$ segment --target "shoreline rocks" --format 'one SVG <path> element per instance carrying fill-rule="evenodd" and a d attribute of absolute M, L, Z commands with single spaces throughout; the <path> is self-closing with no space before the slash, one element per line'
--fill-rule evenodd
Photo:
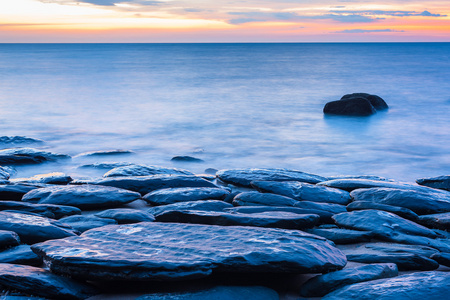
<path fill-rule="evenodd" d="M 378 111 L 380 111 L 388 109 L 388 105 L 386 103 L 382 98 L 376 95 L 372 95 L 365 93 L 354 93 L 345 95 L 339 100 L 326 103 L 323 110 L 324 114 L 340 115 L 351 116 L 369 116 L 374 114 Z"/>

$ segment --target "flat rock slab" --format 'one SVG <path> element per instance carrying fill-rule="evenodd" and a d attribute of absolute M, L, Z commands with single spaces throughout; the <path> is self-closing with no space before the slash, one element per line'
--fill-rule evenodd
<path fill-rule="evenodd" d="M 65 185 L 71 182 L 73 179 L 69 176 L 63 173 L 59 172 L 52 172 L 54 173 L 40 174 L 27 178 L 16 178 L 11 180 L 10 179 L 11 183 L 24 184 L 54 184 Z"/>
<path fill-rule="evenodd" d="M 425 192 L 431 189 L 421 186 L 415 185 L 396 182 L 375 180 L 365 179 L 361 179 L 345 178 L 343 179 L 338 179 L 330 180 L 318 183 L 318 185 L 322 186 L 326 186 L 340 189 L 345 190 L 350 192 L 356 189 L 367 188 L 391 188 L 413 190 L 421 191 Z"/>
<path fill-rule="evenodd" d="M 440 176 L 431 178 L 427 178 L 417 179 L 416 182 L 421 185 L 427 186 L 432 188 L 441 189 L 445 190 L 450 191 L 450 175 L 446 175 L 444 176 Z"/>
<path fill-rule="evenodd" d="M 16 246 L 20 244 L 20 239 L 18 235 L 14 232 L 12 231 L 0 230 L 0 250 L 11 247 Z"/>
<path fill-rule="evenodd" d="M 177 162 L 194 163 L 201 163 L 205 161 L 203 160 L 195 157 L 189 156 L 175 156 L 171 158 L 171 161 Z"/>
<path fill-rule="evenodd" d="M 13 210 L 25 212 L 29 212 L 39 214 L 50 218 L 59 219 L 66 216 L 76 215 L 81 214 L 81 209 L 71 206 L 62 205 L 42 204 L 37 204 L 25 202 L 17 201 L 0 201 L 0 210 Z"/>
<path fill-rule="evenodd" d="M 370 241 L 374 236 L 373 232 L 336 228 L 315 228 L 311 229 L 306 229 L 305 231 L 312 234 L 320 236 L 332 241 L 336 244 L 351 244 Z"/>
<path fill-rule="evenodd" d="M 110 177 L 95 181 L 89 181 L 90 184 L 116 187 L 137 192 L 144 195 L 156 190 L 169 188 L 190 187 L 212 187 L 217 188 L 216 185 L 209 181 L 193 175 L 153 175 L 149 176 L 136 176 L 114 177 Z"/>
<path fill-rule="evenodd" d="M 145 195 L 143 199 L 150 204 L 155 206 L 162 205 L 175 204 L 173 203 L 201 200 L 221 200 L 225 198 L 230 192 L 221 188 L 201 187 L 193 188 L 188 187 L 184 188 L 174 188 L 162 189 L 154 191 Z"/>
<path fill-rule="evenodd" d="M 98 163 L 86 164 L 78 166 L 78 168 L 87 169 L 107 170 L 109 170 L 123 166 L 134 165 L 133 163 L 125 162 L 96 162 Z"/>
<path fill-rule="evenodd" d="M 420 215 L 425 214 L 432 214 L 450 212 L 450 192 L 445 191 L 427 192 L 412 190 L 388 188 L 374 188 L 370 189 L 357 189 L 350 193 L 354 201 L 366 201 L 406 208 Z"/>
<path fill-rule="evenodd" d="M 233 205 L 238 206 L 284 206 L 291 207 L 295 205 L 298 201 L 291 198 L 271 193 L 247 192 L 243 192 L 236 195 L 233 200 Z"/>
<path fill-rule="evenodd" d="M 343 268 L 347 262 L 344 254 L 324 239 L 296 230 L 288 230 L 233 226 L 221 226 L 167 223 L 150 223 L 144 222 L 130 225 L 112 225 L 88 231 L 80 236 L 45 242 L 31 247 L 34 251 L 46 259 L 52 272 L 92 280 L 180 280 L 205 277 L 214 272 L 264 272 L 287 273 L 305 273 L 326 272 Z"/>
<path fill-rule="evenodd" d="M 63 218 L 59 220 L 62 223 L 67 225 L 80 232 L 83 232 L 95 228 L 118 223 L 114 219 L 102 218 L 92 215 L 77 215 L 75 216 L 71 216 Z"/>
<path fill-rule="evenodd" d="M 223 211 L 228 208 L 233 208 L 233 205 L 223 201 L 219 200 L 205 200 L 201 201 L 195 201 L 181 202 L 173 204 L 166 205 L 153 207 L 149 208 L 147 211 L 155 216 L 168 211 L 194 210 L 199 211 Z"/>
<path fill-rule="evenodd" d="M 54 220 L 48 218 L 19 213 L 7 212 L 0 212 L 0 230 L 12 231 L 18 234 L 21 241 L 28 244 L 32 244 L 52 239 L 58 239 L 76 235 L 73 229 Z"/>
<path fill-rule="evenodd" d="M 58 276 L 50 272 L 40 268 L 11 264 L 2 264 L 0 266 L 0 285 L 7 288 L 17 290 L 24 293 L 54 299 L 85 299 L 97 293 L 96 290 L 89 286 L 75 281 L 68 278 Z"/>
<path fill-rule="evenodd" d="M 253 181 L 251 185 L 261 192 L 268 193 L 272 193 L 292 198 L 296 200 L 303 200 L 317 202 L 334 203 L 336 204 L 347 205 L 351 200 L 349 192 L 338 189 L 315 185 L 307 183 L 292 181 L 284 182 L 262 181 Z"/>
<path fill-rule="evenodd" d="M 450 267 L 450 253 L 436 253 L 432 255 L 431 258 L 432 259 L 438 262 L 438 263 L 447 267 Z"/>
<path fill-rule="evenodd" d="M 24 136 L 1 136 L 0 139 L 0 144 L 11 146 L 11 145 L 16 146 L 14 145 L 27 144 L 42 144 L 45 142 L 43 141 L 38 139 L 26 137 Z"/>
<path fill-rule="evenodd" d="M 37 266 L 41 266 L 43 262 L 42 258 L 34 253 L 31 249 L 29 245 L 20 245 L 15 247 L 4 250 L 0 252 L 0 263 L 18 264 L 23 265 Z"/>
<path fill-rule="evenodd" d="M 306 201 L 298 201 L 293 205 L 296 207 L 306 209 L 314 209 L 326 211 L 330 212 L 334 214 L 338 214 L 340 213 L 347 212 L 346 207 L 347 206 L 337 204 L 325 203 Z"/>
<path fill-rule="evenodd" d="M 302 215 L 289 212 L 265 212 L 249 214 L 217 212 L 193 211 L 169 211 L 156 216 L 156 221 L 161 222 L 187 223 L 229 226 L 249 226 L 273 228 L 294 229 L 300 229 L 311 228 L 319 221 L 319 216 L 311 214 L 307 215 Z"/>
<path fill-rule="evenodd" d="M 40 188 L 38 186 L 26 185 L 9 184 L 7 185 L 0 185 L 0 200 L 15 200 L 20 201 L 25 194 L 34 189 Z"/>
<path fill-rule="evenodd" d="M 325 296 L 323 300 L 359 299 L 364 300 L 375 299 L 379 300 L 404 299 L 447 299 L 448 297 L 450 282 L 450 273 L 446 272 L 430 271 L 432 272 L 420 272 L 398 276 L 393 278 L 381 279 L 373 281 L 358 283 L 339 289 Z"/>
<path fill-rule="evenodd" d="M 251 181 L 295 181 L 311 183 L 313 184 L 327 180 L 327 178 L 320 176 L 299 171 L 294 170 L 282 169 L 230 169 L 228 170 L 221 170 L 216 173 L 217 177 L 224 182 L 233 184 L 238 186 L 251 187 Z"/>
<path fill-rule="evenodd" d="M 0 164 L 5 165 L 33 164 L 37 164 L 52 161 L 56 161 L 62 159 L 69 159 L 70 156 L 63 154 L 59 154 L 40 150 L 32 148 L 12 148 L 10 149 L 0 150 Z"/>
<path fill-rule="evenodd" d="M 427 215 L 423 215 L 419 217 L 419 221 L 418 222 L 423 225 L 431 228 L 435 228 L 449 231 L 450 229 L 450 212 L 446 213 L 436 214 Z"/>
<path fill-rule="evenodd" d="M 128 224 L 142 222 L 153 222 L 155 219 L 153 215 L 147 212 L 135 209 L 117 208 L 119 209 L 110 209 L 96 213 L 95 214 L 96 217 L 111 219 L 113 219 L 119 224 Z"/>
<path fill-rule="evenodd" d="M 213 300 L 247 300 L 251 299 L 266 300 L 278 300 L 279 298 L 278 293 L 270 288 L 258 286 L 219 286 L 201 291 L 184 292 L 162 293 L 144 295 L 139 297 L 135 300 Z"/>
<path fill-rule="evenodd" d="M 112 169 L 103 175 L 103 177 L 109 177 L 132 176 L 140 176 L 161 175 L 194 175 L 194 173 L 186 170 L 174 168 L 168 168 L 159 166 L 145 165 L 133 164 L 131 165 L 116 167 Z"/>
<path fill-rule="evenodd" d="M 122 189 L 112 187 L 89 185 L 83 185 L 81 186 L 56 186 L 32 190 L 22 197 L 22 201 L 43 204 L 67 205 L 77 207 L 81 209 L 91 209 L 107 207 L 112 207 L 121 205 L 140 199 L 140 194 L 138 193 Z"/>
<path fill-rule="evenodd" d="M 98 157 L 111 156 L 126 155 L 135 154 L 134 152 L 129 150 L 116 149 L 114 150 L 105 150 L 91 151 L 82 153 L 75 156 L 75 158 L 82 157 Z"/>
<path fill-rule="evenodd" d="M 398 267 L 394 264 L 370 264 L 355 268 L 351 268 L 316 276 L 307 281 L 300 289 L 300 294 L 304 297 L 322 297 L 335 290 L 351 284 L 379 279 L 388 278 L 398 276 Z"/>
<path fill-rule="evenodd" d="M 371 209 L 380 210 L 388 212 L 393 213 L 403 218 L 416 222 L 419 220 L 419 216 L 415 213 L 409 209 L 402 207 L 395 206 L 368 201 L 355 201 L 351 203 L 346 206 L 348 211 L 362 210 L 366 210 Z"/>

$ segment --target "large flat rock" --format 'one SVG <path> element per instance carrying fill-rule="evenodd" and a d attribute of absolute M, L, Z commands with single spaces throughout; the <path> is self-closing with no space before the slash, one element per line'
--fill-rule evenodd
<path fill-rule="evenodd" d="M 72 178 L 69 176 L 63 173 L 59 172 L 53 172 L 51 173 L 44 174 L 40 174 L 27 178 L 17 178 L 10 180 L 11 183 L 22 184 L 56 184 L 65 185 L 71 182 Z"/>
<path fill-rule="evenodd" d="M 128 224 L 142 222 L 151 222 L 155 220 L 154 216 L 147 212 L 135 209 L 119 208 L 115 209 L 110 209 L 95 213 L 95 216 L 102 218 L 114 219 L 119 224 Z"/>
<path fill-rule="evenodd" d="M 52 272 L 93 280 L 179 280 L 205 277 L 213 272 L 259 272 L 292 273 L 311 273 L 326 272 L 343 268 L 347 261 L 342 252 L 333 246 L 325 239 L 296 230 L 269 229 L 252 227 L 203 225 L 168 223 L 150 223 L 144 222 L 130 225 L 112 225 L 87 231 L 80 236 L 46 242 L 32 246 L 33 250 L 46 259 Z"/>
<path fill-rule="evenodd" d="M 42 215 L 46 217 L 52 218 L 59 219 L 66 216 L 76 215 L 81 214 L 81 209 L 71 206 L 62 205 L 44 204 L 37 204 L 19 201 L 0 201 L 0 210 L 11 210 L 27 212 L 34 213 Z"/>
<path fill-rule="evenodd" d="M 340 189 L 348 191 L 352 191 L 356 189 L 365 188 L 391 188 L 413 190 L 427 192 L 431 190 L 430 188 L 422 186 L 404 183 L 387 181 L 375 180 L 361 178 L 357 179 L 353 178 L 344 178 L 340 179 L 335 179 L 321 182 L 317 184 L 321 186 L 326 186 Z"/>
<path fill-rule="evenodd" d="M 390 300 L 394 299 L 398 300 L 415 299 L 448 299 L 450 280 L 450 273 L 446 272 L 430 271 L 432 272 L 420 272 L 403 275 L 397 277 L 353 284 L 337 290 L 327 295 L 322 299 L 326 300 L 357 299 L 366 300 L 364 299 Z"/>
<path fill-rule="evenodd" d="M 112 169 L 103 175 L 103 177 L 110 177 L 133 176 L 140 176 L 161 175 L 194 175 L 194 173 L 186 170 L 174 168 L 170 168 L 158 166 L 133 164 L 131 165 L 116 167 Z"/>
<path fill-rule="evenodd" d="M 67 225 L 80 232 L 83 232 L 95 228 L 113 224 L 117 224 L 116 220 L 108 218 L 102 218 L 92 215 L 74 215 L 76 216 L 71 216 L 60 219 L 60 222 Z"/>
<path fill-rule="evenodd" d="M 27 185 L 7 184 L 9 185 L 0 185 L 0 200 L 15 200 L 20 201 L 25 194 L 34 189 L 35 189 L 39 188 L 37 187 L 39 186 Z"/>
<path fill-rule="evenodd" d="M 37 296 L 40 296 L 52 299 L 85 299 L 97 293 L 96 290 L 89 286 L 75 281 L 68 278 L 58 276 L 50 272 L 40 268 L 11 264 L 6 264 L 0 263 L 0 285 L 5 288 L 18 291 Z"/>
<path fill-rule="evenodd" d="M 221 170 L 216 173 L 217 177 L 224 182 L 233 184 L 238 186 L 251 187 L 251 181 L 295 181 L 311 183 L 313 184 L 327 180 L 327 178 L 320 176 L 299 171 L 295 170 L 281 169 L 229 169 L 227 170 Z"/>
<path fill-rule="evenodd" d="M 440 176 L 436 177 L 428 178 L 417 179 L 416 182 L 421 185 L 427 186 L 432 188 L 441 189 L 445 190 L 450 191 L 450 175 L 443 175 L 445 176 Z"/>
<path fill-rule="evenodd" d="M 70 156 L 63 154 L 59 154 L 45 151 L 32 148 L 11 148 L 9 149 L 0 150 L 0 164 L 5 165 L 35 164 L 38 164 L 51 161 L 56 161 L 62 159 L 69 159 Z"/>
<path fill-rule="evenodd" d="M 132 191 L 112 187 L 89 185 L 83 185 L 79 186 L 55 186 L 44 188 L 36 189 L 29 192 L 23 196 L 22 201 L 43 204 L 67 205 L 77 207 L 81 209 L 91 209 L 107 207 L 107 208 L 121 205 L 140 199 L 140 194 Z"/>
<path fill-rule="evenodd" d="M 233 208 L 233 205 L 223 201 L 219 200 L 202 200 L 200 201 L 196 201 L 180 202 L 172 204 L 160 206 L 152 207 L 148 209 L 148 213 L 155 215 L 155 216 L 168 211 L 194 210 L 199 211 L 223 211 L 228 208 Z"/>
<path fill-rule="evenodd" d="M 403 218 L 417 222 L 419 216 L 415 213 L 409 209 L 402 207 L 395 206 L 368 201 L 355 201 L 351 203 L 346 207 L 348 211 L 361 210 L 366 210 L 371 209 L 380 210 L 388 212 L 393 213 Z"/>
<path fill-rule="evenodd" d="M 14 246 L 16 246 L 20 244 L 20 239 L 18 235 L 14 232 L 12 231 L 0 230 L 0 250 Z"/>
<path fill-rule="evenodd" d="M 304 209 L 315 209 L 320 210 L 327 211 L 334 214 L 338 214 L 343 212 L 347 212 L 346 207 L 347 206 L 336 204 L 328 203 L 324 203 L 308 201 L 298 201 L 293 205 L 296 207 Z"/>
<path fill-rule="evenodd" d="M 0 252 L 0 263 L 18 264 L 23 265 L 37 266 L 41 266 L 43 262 L 42 258 L 36 254 L 32 251 L 29 245 L 21 245 L 4 250 Z"/>
<path fill-rule="evenodd" d="M 233 205 L 238 206 L 284 206 L 291 207 L 295 205 L 298 201 L 288 197 L 275 194 L 271 193 L 261 193 L 252 191 L 250 192 L 243 192 L 236 195 L 233 200 Z"/>
<path fill-rule="evenodd" d="M 427 215 L 423 215 L 419 217 L 419 221 L 418 222 L 423 225 L 431 228 L 435 228 L 449 231 L 450 229 L 450 212 L 446 213 L 436 214 Z"/>
<path fill-rule="evenodd" d="M 362 242 L 367 242 L 371 240 L 374 236 L 373 232 L 367 231 L 363 231 L 346 229 L 338 228 L 322 228 L 314 228 L 305 230 L 306 232 L 323 237 L 334 242 L 336 244 L 352 244 Z"/>
<path fill-rule="evenodd" d="M 225 198 L 230 192 L 226 190 L 220 188 L 204 187 L 188 187 L 184 188 L 170 188 L 157 190 L 147 194 L 142 198 L 150 204 L 155 206 L 172 204 L 180 202 L 194 201 L 199 200 L 221 200 Z"/>

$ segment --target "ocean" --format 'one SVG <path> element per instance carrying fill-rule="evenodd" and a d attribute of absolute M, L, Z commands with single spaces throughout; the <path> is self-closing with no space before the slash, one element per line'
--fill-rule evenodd
<path fill-rule="evenodd" d="M 122 149 L 135 151 L 135 155 L 88 158 L 75 157 L 70 161 L 31 167 L 19 167 L 16 178 L 59 170 L 75 177 L 98 177 L 106 171 L 77 168 L 86 163 L 117 161 L 179 167 L 202 174 L 206 168 L 289 168 L 325 176 L 366 174 L 382 176 L 402 181 L 412 181 L 416 178 L 450 174 L 450 43 L 339 43 L 333 44 L 269 43 L 265 44 L 0 44 L 0 136 L 18 135 L 41 139 L 47 142 L 39 148 L 74 156 L 87 151 Z M 370 117 L 325 116 L 322 110 L 325 103 L 355 91 L 380 95 L 391 108 Z M 171 162 L 171 158 L 178 155 L 187 155 L 202 159 L 202 163 Z"/>

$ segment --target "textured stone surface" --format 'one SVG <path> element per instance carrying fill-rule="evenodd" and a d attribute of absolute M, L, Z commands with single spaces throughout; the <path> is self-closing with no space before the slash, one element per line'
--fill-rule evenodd
<path fill-rule="evenodd" d="M 0 164 L 6 165 L 27 164 L 37 164 L 50 161 L 55 161 L 61 159 L 67 159 L 71 157 L 63 154 L 58 154 L 31 148 L 12 148 L 8 149 L 0 150 Z"/>
<path fill-rule="evenodd" d="M 347 212 L 346 207 L 347 206 L 337 204 L 325 203 L 306 201 L 298 201 L 295 203 L 295 207 L 306 209 L 314 209 L 326 211 L 330 212 L 334 214 L 338 214 L 343 212 Z"/>
<path fill-rule="evenodd" d="M 376 109 L 371 105 L 370 101 L 362 97 L 357 98 L 343 99 L 326 103 L 323 109 L 324 114 L 340 115 L 349 116 L 369 116 L 376 113 Z"/>
<path fill-rule="evenodd" d="M 430 214 L 450 212 L 450 192 L 434 190 L 438 192 L 426 192 L 414 190 L 410 190 L 389 188 L 374 188 L 370 189 L 360 189 L 354 190 L 351 194 L 355 201 L 366 201 L 395 206 L 407 208 L 418 214 Z"/>
<path fill-rule="evenodd" d="M 145 195 L 143 199 L 150 204 L 155 206 L 172 204 L 180 202 L 194 201 L 199 200 L 220 200 L 225 198 L 229 193 L 229 191 L 219 188 L 215 188 L 200 187 L 196 188 L 174 188 L 162 189 L 154 191 Z"/>
<path fill-rule="evenodd" d="M 307 281 L 300 289 L 300 294 L 304 297 L 322 297 L 335 290 L 351 284 L 385 278 L 390 278 L 398 275 L 398 267 L 394 264 L 370 264 L 354 268 L 350 268 L 314 277 Z"/>
<path fill-rule="evenodd" d="M 444 272 L 433 271 L 431 272 L 420 272 L 403 275 L 397 277 L 354 284 L 337 290 L 325 296 L 323 300 L 332 300 L 353 299 L 370 300 L 375 299 L 379 300 L 406 299 L 447 299 L 448 297 L 450 282 L 450 273 Z"/>
<path fill-rule="evenodd" d="M 195 157 L 189 156 L 175 156 L 171 158 L 171 161 L 178 162 L 198 163 L 204 162 L 204 160 Z"/>
<path fill-rule="evenodd" d="M 432 259 L 436 261 L 440 264 L 445 266 L 450 267 L 450 253 L 436 253 L 432 255 L 431 258 Z"/>
<path fill-rule="evenodd" d="M 37 204 L 25 202 L 17 201 L 0 201 L 0 210 L 14 210 L 18 211 L 35 213 L 51 218 L 59 219 L 66 216 L 81 214 L 81 210 L 75 207 L 71 206 L 60 205 L 44 204 Z"/>
<path fill-rule="evenodd" d="M 299 171 L 294 170 L 282 169 L 231 169 L 227 170 L 221 170 L 216 173 L 219 179 L 225 182 L 240 186 L 251 187 L 251 181 L 297 181 L 311 183 L 315 184 L 316 183 L 327 180 L 327 178 L 320 176 Z"/>
<path fill-rule="evenodd" d="M 432 188 L 441 189 L 445 190 L 450 191 L 450 175 L 443 175 L 445 176 L 440 176 L 431 178 L 427 178 L 417 179 L 416 182 L 421 185 L 427 186 Z"/>
<path fill-rule="evenodd" d="M 334 203 L 343 205 L 347 205 L 351 199 L 349 192 L 338 189 L 315 185 L 307 183 L 297 182 L 293 181 L 287 182 L 259 181 L 255 181 L 250 184 L 261 192 L 278 194 L 298 200 L 303 200 L 317 202 Z"/>
<path fill-rule="evenodd" d="M 379 96 L 366 93 L 353 93 L 351 94 L 347 94 L 341 97 L 341 100 L 347 99 L 358 98 L 362 98 L 360 97 L 367 99 L 376 110 L 383 110 L 388 109 L 388 106 L 384 100 L 380 97 Z"/>
<path fill-rule="evenodd" d="M 109 171 L 102 176 L 106 177 L 137 176 L 162 175 L 195 175 L 191 172 L 186 170 L 174 168 L 166 168 L 166 167 L 147 165 L 133 164 L 131 165 L 116 167 Z"/>
<path fill-rule="evenodd" d="M 27 185 L 22 185 L 13 184 L 9 185 L 0 185 L 0 200 L 16 200 L 20 201 L 25 194 L 34 189 L 35 189 L 39 188 L 37 186 Z"/>
<path fill-rule="evenodd" d="M 202 201 L 195 201 L 181 202 L 173 204 L 161 206 L 153 207 L 149 208 L 147 211 L 152 214 L 156 216 L 167 211 L 194 210 L 201 211 L 223 211 L 227 208 L 233 208 L 233 205 L 220 200 L 206 200 Z"/>
<path fill-rule="evenodd" d="M 233 226 L 220 226 L 166 223 L 150 223 L 145 222 L 129 225 L 112 225 L 88 231 L 78 237 L 49 241 L 33 246 L 33 250 L 47 259 L 51 270 L 56 273 L 74 276 L 93 280 L 97 279 L 110 280 L 114 279 L 137 280 L 177 280 L 206 277 L 214 271 L 218 272 L 266 272 L 289 273 L 306 273 L 325 272 L 340 269 L 347 263 L 345 257 L 341 252 L 324 239 L 296 230 L 288 230 Z"/>
<path fill-rule="evenodd" d="M 83 209 L 89 209 L 118 206 L 124 204 L 140 199 L 140 194 L 127 190 L 111 187 L 88 185 L 84 185 L 80 186 L 56 186 L 32 190 L 22 197 L 22 201 L 43 204 L 69 205 Z"/>
<path fill-rule="evenodd" d="M 61 223 L 66 224 L 76 230 L 82 232 L 95 228 L 113 224 L 117 224 L 117 220 L 106 218 L 102 218 L 92 215 L 77 215 L 75 216 L 71 216 L 63 218 L 59 220 Z"/>
<path fill-rule="evenodd" d="M 38 139 L 26 137 L 24 136 L 1 136 L 0 139 L 0 144 L 11 146 L 13 145 L 13 146 L 21 144 L 21 145 L 28 144 L 41 144 L 45 142 L 43 141 Z"/>
<path fill-rule="evenodd" d="M 236 214 L 221 212 L 189 211 L 169 211 L 156 216 L 156 221 L 161 222 L 189 223 L 228 226 L 249 226 L 275 228 L 294 229 L 300 229 L 311 228 L 319 221 L 319 216 L 311 214 L 307 215 L 302 215 L 289 212 L 265 212 L 249 214 L 235 213 Z"/>
<path fill-rule="evenodd" d="M 409 209 L 402 207 L 395 206 L 368 201 L 355 201 L 351 203 L 346 206 L 348 211 L 362 210 L 366 210 L 371 209 L 380 210 L 388 212 L 393 213 L 403 218 L 417 222 L 420 217 L 415 213 Z"/>
<path fill-rule="evenodd" d="M 96 213 L 95 212 L 95 216 L 102 218 L 114 219 L 119 224 L 128 224 L 142 222 L 151 222 L 155 220 L 153 215 L 144 211 L 133 209 L 119 208 L 117 209 L 110 209 Z"/>
<path fill-rule="evenodd" d="M 7 180 L 9 179 L 11 175 L 6 168 L 0 166 L 0 180 Z"/>
<path fill-rule="evenodd" d="M 446 213 L 436 214 L 427 215 L 423 215 L 419 217 L 419 221 L 418 222 L 423 225 L 431 228 L 435 228 L 449 231 L 450 229 L 450 212 Z"/>
<path fill-rule="evenodd" d="M 396 182 L 375 180 L 365 179 L 343 178 L 345 179 L 338 179 L 330 180 L 318 183 L 318 185 L 322 186 L 326 186 L 340 189 L 348 191 L 352 191 L 356 189 L 367 188 L 391 188 L 412 190 L 421 191 L 425 192 L 431 190 L 428 188 L 416 185 L 402 183 Z"/>
<path fill-rule="evenodd" d="M 58 239 L 75 235 L 74 230 L 58 222 L 51 219 L 26 214 L 5 212 L 0 212 L 0 230 L 12 231 L 18 234 L 22 242 L 29 244 L 37 243 L 51 239 Z"/>
<path fill-rule="evenodd" d="M 99 157 L 110 156 L 127 155 L 134 154 L 134 152 L 129 150 L 115 149 L 117 150 L 102 150 L 86 152 L 77 155 L 74 157 Z"/>
<path fill-rule="evenodd" d="M 12 179 L 11 181 L 12 183 L 23 184 L 58 184 L 65 185 L 71 182 L 72 178 L 69 176 L 63 173 L 59 172 L 55 172 L 51 173 L 45 174 L 40 174 L 27 178 L 20 178 Z"/>
<path fill-rule="evenodd" d="M 243 192 L 235 196 L 232 203 L 236 206 L 290 206 L 294 206 L 298 201 L 291 198 L 271 193 L 247 192 Z"/>
<path fill-rule="evenodd" d="M 38 266 L 42 265 L 43 261 L 41 257 L 35 254 L 31 249 L 29 245 L 20 245 L 15 247 L 4 250 L 0 252 L 0 263 L 18 264 L 23 265 Z"/>
<path fill-rule="evenodd" d="M 17 290 L 29 294 L 54 299 L 85 299 L 97 293 L 92 287 L 86 285 L 67 278 L 55 275 L 43 269 L 29 266 L 24 266 L 12 264 L 0 264 L 0 285 L 7 288 Z"/>
<path fill-rule="evenodd" d="M 369 231 L 363 231 L 346 229 L 336 228 L 314 228 L 305 230 L 306 232 L 323 237 L 327 239 L 332 241 L 337 244 L 350 244 L 362 242 L 370 241 L 370 239 L 374 237 L 373 233 Z"/>
<path fill-rule="evenodd" d="M 19 237 L 16 233 L 12 231 L 0 230 L 0 251 L 3 249 L 10 247 L 19 245 L 20 243 L 20 239 Z"/>

